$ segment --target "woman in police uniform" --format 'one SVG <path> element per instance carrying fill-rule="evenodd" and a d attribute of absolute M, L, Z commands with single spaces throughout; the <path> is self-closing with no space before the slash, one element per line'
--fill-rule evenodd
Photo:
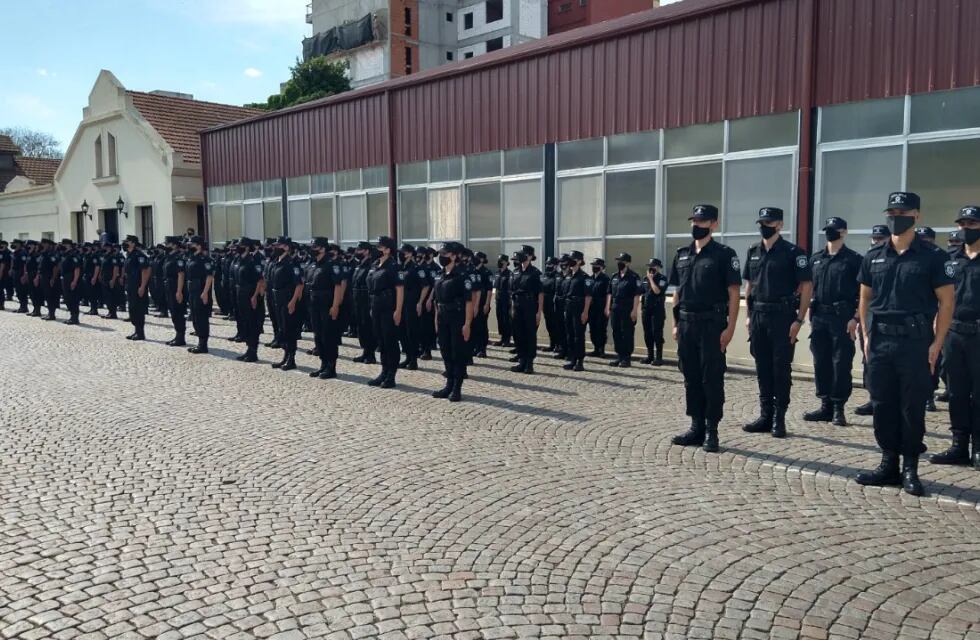
<path fill-rule="evenodd" d="M 404 294 L 404 284 L 405 272 L 400 270 L 394 254 L 397 248 L 393 238 L 381 235 L 378 240 L 378 246 L 381 256 L 373 264 L 367 275 L 367 286 L 370 297 L 370 311 L 374 333 L 380 347 L 382 370 L 379 376 L 369 382 L 368 385 L 389 388 L 394 387 L 399 361 L 398 327 L 401 323 Z"/>
<path fill-rule="evenodd" d="M 438 260 L 443 269 L 435 278 L 433 297 L 438 328 L 438 342 L 445 369 L 446 381 L 444 388 L 431 394 L 436 398 L 447 398 L 452 402 L 460 402 L 462 381 L 466 376 L 466 368 L 470 352 L 469 341 L 474 310 L 472 281 L 458 263 L 463 247 L 459 242 L 445 242 L 440 250 Z"/>

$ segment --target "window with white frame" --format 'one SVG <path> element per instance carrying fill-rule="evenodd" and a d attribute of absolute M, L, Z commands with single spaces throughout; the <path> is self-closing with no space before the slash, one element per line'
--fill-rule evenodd
<path fill-rule="evenodd" d="M 210 240 L 213 244 L 222 245 L 229 241 L 243 236 L 261 240 L 282 235 L 282 185 L 280 179 L 257 182 L 210 187 L 208 191 L 208 215 L 210 231 Z"/>
<path fill-rule="evenodd" d="M 373 167 L 340 171 L 333 173 L 287 178 L 287 220 L 290 237 L 295 241 L 305 243 L 316 237 L 326 237 L 346 247 L 365 240 L 373 240 L 388 233 L 388 175 L 386 166 Z"/>
<path fill-rule="evenodd" d="M 858 250 L 868 245 L 872 225 L 884 223 L 883 204 L 889 192 L 904 190 L 918 193 L 922 197 L 921 224 L 945 233 L 953 230 L 955 213 L 963 206 L 980 202 L 980 93 L 980 86 L 955 90 L 821 107 L 819 111 L 815 206 L 814 247 L 822 243 L 821 222 L 832 216 L 844 217 L 849 223 L 849 244 Z"/>

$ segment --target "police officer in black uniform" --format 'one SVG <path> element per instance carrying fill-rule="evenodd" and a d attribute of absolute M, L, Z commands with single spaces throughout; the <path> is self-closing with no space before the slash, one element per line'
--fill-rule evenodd
<path fill-rule="evenodd" d="M 122 269 L 125 280 L 125 285 L 129 311 L 129 321 L 134 327 L 134 331 L 127 339 L 137 341 L 145 339 L 145 318 L 148 308 L 148 288 L 151 275 L 151 267 L 149 259 L 140 246 L 139 239 L 133 235 L 126 235 L 125 244 L 127 253 L 125 262 Z"/>
<path fill-rule="evenodd" d="M 66 238 L 60 243 L 64 247 L 59 266 L 59 271 L 61 279 L 61 288 L 66 308 L 69 312 L 69 319 L 63 322 L 67 325 L 79 325 L 82 267 L 82 261 L 73 240 Z"/>
<path fill-rule="evenodd" d="M 688 431 L 673 438 L 672 443 L 683 446 L 702 446 L 707 453 L 719 450 L 718 426 L 723 416 L 725 359 L 725 351 L 733 336 L 739 310 L 741 281 L 739 260 L 734 250 L 712 239 L 713 232 L 718 229 L 718 208 L 709 204 L 694 205 L 691 218 L 693 243 L 679 249 L 673 261 L 668 283 L 675 287 L 672 300 L 674 321 L 673 336 L 677 342 L 679 363 L 684 379 L 687 413 L 692 422 Z"/>
<path fill-rule="evenodd" d="M 399 270 L 396 257 L 397 245 L 392 237 L 380 236 L 377 243 L 380 256 L 371 266 L 366 278 L 366 282 L 370 298 L 370 312 L 373 334 L 378 339 L 382 370 L 378 377 L 370 381 L 368 385 L 389 388 L 394 387 L 399 361 L 398 328 L 401 323 L 403 315 L 405 272 Z"/>
<path fill-rule="evenodd" d="M 165 255 L 161 267 L 164 295 L 175 334 L 174 338 L 165 343 L 169 346 L 185 346 L 187 300 L 184 298 L 186 275 L 186 258 L 181 248 L 182 236 L 166 236 L 164 241 Z"/>
<path fill-rule="evenodd" d="M 770 432 L 776 438 L 786 437 L 785 415 L 790 402 L 791 368 L 798 332 L 804 323 L 812 295 L 812 278 L 809 260 L 803 250 L 782 238 L 783 211 L 775 207 L 764 207 L 760 210 L 757 222 L 763 239 L 749 248 L 743 274 L 746 284 L 746 298 L 749 311 L 748 326 L 751 352 L 755 360 L 760 397 L 760 417 L 742 429 L 749 433 Z"/>
<path fill-rule="evenodd" d="M 116 290 L 121 288 L 122 264 L 117 247 L 111 243 L 105 243 L 98 273 L 101 283 L 102 299 L 106 307 L 106 319 L 118 319 L 117 310 L 118 295 Z"/>
<path fill-rule="evenodd" d="M 41 241 L 42 252 L 38 265 L 38 272 L 37 279 L 40 290 L 40 296 L 48 310 L 47 314 L 43 319 L 48 321 L 55 320 L 60 297 L 59 276 L 59 267 L 60 257 L 54 246 L 54 242 L 44 237 Z"/>
<path fill-rule="evenodd" d="M 13 249 L 12 254 L 12 278 L 19 305 L 14 313 L 29 313 L 28 302 L 27 271 L 28 254 L 22 241 L 17 238 L 10 243 Z"/>
<path fill-rule="evenodd" d="M 608 327 L 609 319 L 605 312 L 606 308 L 605 302 L 609 292 L 610 276 L 605 272 L 606 264 L 604 258 L 596 257 L 591 264 L 593 276 L 593 297 L 598 303 L 591 306 L 589 326 L 590 339 L 593 345 L 593 350 L 588 355 L 592 357 L 604 358 L 608 334 Z"/>
<path fill-rule="evenodd" d="M 510 371 L 528 374 L 534 374 L 533 363 L 536 356 L 537 346 L 537 329 L 541 320 L 543 305 L 543 295 L 539 270 L 531 264 L 534 258 L 533 247 L 524 244 L 521 250 L 513 254 L 512 261 L 514 268 L 510 280 L 512 304 L 511 315 L 513 335 L 517 353 L 514 359 L 517 363 Z"/>
<path fill-rule="evenodd" d="M 497 271 L 494 275 L 493 282 L 495 309 L 497 324 L 497 330 L 500 337 L 494 346 L 510 347 L 512 335 L 511 320 L 511 306 L 510 283 L 512 272 L 509 267 L 509 258 L 504 254 L 499 254 L 497 261 Z"/>
<path fill-rule="evenodd" d="M 609 365 L 627 368 L 631 366 L 631 359 L 635 344 L 635 325 L 637 320 L 641 293 L 639 276 L 629 268 L 633 257 L 629 253 L 622 252 L 616 258 L 618 271 L 610 278 L 609 291 L 605 303 L 605 314 L 611 321 L 613 332 L 614 346 L 617 356 Z"/>
<path fill-rule="evenodd" d="M 563 368 L 567 370 L 583 371 L 585 354 L 585 330 L 590 314 L 591 307 L 594 303 L 592 292 L 594 280 L 583 272 L 584 256 L 580 251 L 572 251 L 568 256 L 568 274 L 560 280 L 560 295 L 562 302 L 561 306 L 564 316 L 562 320 L 564 324 L 564 352 L 568 360 Z"/>
<path fill-rule="evenodd" d="M 564 317 L 559 317 L 556 310 L 555 301 L 557 293 L 557 283 L 560 276 L 559 267 L 559 259 L 551 256 L 545 263 L 541 278 L 544 301 L 543 315 L 549 339 L 549 344 L 545 352 L 555 352 L 558 348 L 559 342 L 558 326 L 564 324 Z"/>
<path fill-rule="evenodd" d="M 371 313 L 371 299 L 367 280 L 374 261 L 374 248 L 371 243 L 362 241 L 358 244 L 354 254 L 357 261 L 352 277 L 354 311 L 356 322 L 358 340 L 362 350 L 362 354 L 354 358 L 354 362 L 374 365 L 377 361 L 375 355 L 378 345 L 377 341 L 379 337 L 374 335 Z"/>
<path fill-rule="evenodd" d="M 955 267 L 947 266 L 948 256 L 917 238 L 914 228 L 919 217 L 920 199 L 916 193 L 897 192 L 890 194 L 885 212 L 891 236 L 887 242 L 870 250 L 864 258 L 859 276 L 860 290 L 859 314 L 865 336 L 869 389 L 874 408 L 873 422 L 876 441 L 882 451 L 882 461 L 876 469 L 858 475 L 857 482 L 864 485 L 901 485 L 910 495 L 922 495 L 924 491 L 918 476 L 918 461 L 924 447 L 926 398 L 931 394 L 931 375 L 952 320 Z M 903 457 L 901 473 L 899 469 L 899 454 Z"/>
<path fill-rule="evenodd" d="M 425 275 L 414 260 L 416 251 L 415 246 L 405 243 L 400 248 L 398 252 L 400 260 L 400 276 L 404 289 L 403 314 L 399 330 L 399 338 L 404 359 L 397 367 L 412 370 L 418 369 L 418 361 L 420 338 L 421 302 L 423 295 L 428 293 L 426 289 L 428 285 Z"/>
<path fill-rule="evenodd" d="M 642 325 L 647 356 L 642 362 L 659 366 L 663 364 L 664 325 L 666 317 L 665 304 L 668 281 L 664 274 L 662 261 L 656 258 L 651 258 L 648 263 L 646 276 L 641 282 Z"/>
<path fill-rule="evenodd" d="M 963 241 L 958 249 L 950 254 L 945 269 L 953 271 L 955 282 L 955 302 L 953 317 L 944 347 L 952 443 L 946 451 L 932 456 L 931 462 L 935 464 L 971 465 L 980 471 L 980 206 L 967 206 L 962 208 L 956 221 Z M 972 439 L 972 457 L 969 451 Z"/>
<path fill-rule="evenodd" d="M 259 241 L 244 236 L 238 242 L 243 249 L 235 260 L 234 267 L 229 273 L 231 278 L 237 312 L 235 319 L 240 331 L 242 340 L 246 345 L 246 351 L 235 359 L 244 362 L 254 362 L 258 360 L 257 351 L 264 318 L 264 304 L 263 295 L 266 283 L 264 278 L 265 262 Z"/>
<path fill-rule="evenodd" d="M 212 295 L 214 280 L 215 265 L 208 253 L 208 245 L 202 236 L 191 236 L 187 242 L 190 254 L 187 259 L 186 270 L 186 276 L 188 301 L 190 308 L 190 318 L 199 343 L 195 346 L 188 348 L 189 353 L 202 354 L 208 353 L 208 344 L 210 332 L 210 318 L 213 301 Z"/>
<path fill-rule="evenodd" d="M 317 353 L 320 359 L 320 368 L 310 373 L 310 377 L 316 377 L 322 379 L 331 379 L 336 377 L 336 364 L 338 357 L 338 348 L 341 341 L 340 310 L 343 298 L 344 276 L 342 266 L 329 255 L 332 245 L 326 237 L 318 237 L 313 239 L 311 246 L 314 262 L 306 282 L 310 293 L 309 306 L 310 316 Z"/>
<path fill-rule="evenodd" d="M 890 235 L 887 225 L 873 225 L 870 238 L 870 246 L 872 247 L 880 245 L 887 241 Z M 864 346 L 865 342 L 865 337 L 861 328 L 859 320 L 858 333 L 858 347 L 860 350 L 862 361 L 862 385 L 865 389 L 869 389 L 867 377 L 867 363 Z M 854 414 L 861 416 L 873 416 L 873 406 L 871 400 L 854 408 Z"/>
<path fill-rule="evenodd" d="M 810 311 L 811 317 L 810 348 L 813 358 L 816 392 L 821 404 L 819 409 L 803 414 L 806 421 L 829 421 L 838 426 L 847 426 L 844 407 L 852 392 L 852 370 L 858 322 L 857 309 L 859 292 L 857 282 L 862 256 L 845 245 L 848 227 L 845 219 L 831 216 L 823 227 L 827 246 L 812 255 L 810 262 L 813 280 L 813 290 Z"/>
<path fill-rule="evenodd" d="M 83 257 L 82 273 L 84 292 L 89 308 L 85 315 L 97 315 L 101 302 L 102 294 L 99 279 L 99 273 L 102 256 L 102 251 L 98 246 L 87 243 L 88 248 Z"/>
<path fill-rule="evenodd" d="M 300 310 L 299 306 L 302 298 L 304 286 L 302 268 L 290 255 L 291 239 L 285 235 L 275 239 L 272 255 L 272 264 L 266 277 L 267 287 L 272 293 L 276 318 L 277 334 L 274 341 L 283 349 L 283 358 L 277 363 L 273 363 L 271 367 L 288 371 L 296 368 L 295 357 L 301 326 Z"/>
<path fill-rule="evenodd" d="M 167 299 L 165 285 L 164 264 L 169 254 L 166 245 L 164 244 L 156 247 L 151 258 L 151 275 L 150 296 L 153 303 L 158 312 L 158 317 L 165 318 L 169 316 L 169 306 Z"/>
<path fill-rule="evenodd" d="M 266 283 L 265 295 L 266 311 L 271 323 L 273 332 L 273 337 L 265 346 L 276 349 L 282 348 L 278 341 L 280 335 L 279 322 L 279 317 L 275 297 L 277 292 L 271 287 L 272 277 L 272 271 L 278 263 L 278 259 L 282 254 L 277 254 L 276 243 L 278 238 L 267 238 L 265 250 L 266 256 L 264 263 L 264 279 Z"/>
<path fill-rule="evenodd" d="M 475 289 L 478 294 L 474 308 L 472 322 L 473 335 L 471 339 L 474 356 L 483 358 L 487 357 L 487 348 L 489 344 L 489 324 L 490 300 L 493 288 L 493 274 L 487 266 L 488 257 L 484 252 L 478 251 L 474 253 L 474 263 Z"/>
<path fill-rule="evenodd" d="M 446 385 L 431 395 L 435 398 L 447 398 L 452 402 L 461 401 L 461 386 L 467 375 L 467 363 L 472 349 L 468 343 L 472 336 L 472 320 L 474 313 L 473 282 L 460 267 L 460 259 L 464 248 L 459 242 L 445 242 L 439 251 L 438 262 L 444 270 L 435 277 L 433 292 L 440 352 L 445 368 Z"/>
<path fill-rule="evenodd" d="M 421 258 L 419 266 L 426 283 L 425 296 L 419 301 L 422 308 L 422 314 L 420 318 L 420 359 L 426 361 L 432 360 L 432 349 L 437 348 L 436 339 L 435 312 L 433 293 L 433 289 L 436 277 L 443 272 L 437 261 L 433 260 L 435 251 L 428 247 L 421 247 L 418 253 Z"/>

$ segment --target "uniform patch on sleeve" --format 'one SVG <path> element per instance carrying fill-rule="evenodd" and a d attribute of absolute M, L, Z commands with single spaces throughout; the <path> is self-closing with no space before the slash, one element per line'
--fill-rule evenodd
<path fill-rule="evenodd" d="M 802 269 L 807 267 L 808 261 L 806 255 L 799 255 L 796 259 L 796 267 Z"/>
<path fill-rule="evenodd" d="M 467 279 L 464 283 L 464 288 L 468 291 L 472 290 L 473 286 L 471 281 Z"/>
<path fill-rule="evenodd" d="M 182 260 L 177 260 L 176 263 L 178 267 L 184 267 L 184 261 Z"/>
<path fill-rule="evenodd" d="M 138 258 L 138 262 L 141 264 L 143 264 L 146 262 L 145 258 L 141 256 L 141 257 Z"/>
<path fill-rule="evenodd" d="M 334 265 L 333 269 L 333 273 L 336 274 L 340 274 L 341 272 L 341 270 L 339 266 L 338 265 Z"/>
<path fill-rule="evenodd" d="M 948 277 L 953 278 L 955 274 L 956 270 L 956 261 L 950 261 L 945 263 L 945 273 Z"/>
<path fill-rule="evenodd" d="M 731 265 L 733 270 L 737 272 L 740 271 L 740 262 L 738 257 L 736 256 L 732 256 L 731 261 Z"/>
<path fill-rule="evenodd" d="M 260 264 L 256 264 L 255 267 L 256 272 L 258 273 L 262 273 L 262 267 Z"/>
<path fill-rule="evenodd" d="M 301 269 L 298 267 L 293 267 L 294 275 L 299 276 L 301 273 Z"/>
<path fill-rule="evenodd" d="M 406 278 L 406 272 L 404 271 L 399 271 L 398 274 L 398 279 L 403 282 Z"/>

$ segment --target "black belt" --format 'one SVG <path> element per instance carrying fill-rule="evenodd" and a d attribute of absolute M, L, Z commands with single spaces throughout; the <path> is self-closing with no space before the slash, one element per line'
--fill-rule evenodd
<path fill-rule="evenodd" d="M 689 322 L 701 322 L 722 320 L 724 316 L 723 312 L 715 311 L 713 310 L 697 312 L 693 311 L 680 310 L 679 313 L 680 319 Z"/>
<path fill-rule="evenodd" d="M 440 312 L 459 311 L 463 311 L 465 307 L 462 303 L 437 303 L 437 307 Z"/>
<path fill-rule="evenodd" d="M 782 300 L 784 301 L 772 302 L 753 301 L 752 306 L 752 312 L 758 311 L 764 313 L 792 312 L 793 308 L 788 300 Z"/>
<path fill-rule="evenodd" d="M 967 321 L 957 320 L 953 320 L 950 327 L 950 330 L 962 335 L 977 335 L 980 331 L 980 320 Z"/>
<path fill-rule="evenodd" d="M 369 294 L 373 297 L 381 298 L 384 297 L 394 297 L 395 289 L 388 289 L 378 292 L 372 292 Z"/>
<path fill-rule="evenodd" d="M 840 301 L 832 303 L 823 303 L 815 301 L 811 303 L 810 309 L 817 314 L 822 313 L 843 316 L 850 316 L 854 313 L 855 307 L 853 303 L 845 301 Z"/>

